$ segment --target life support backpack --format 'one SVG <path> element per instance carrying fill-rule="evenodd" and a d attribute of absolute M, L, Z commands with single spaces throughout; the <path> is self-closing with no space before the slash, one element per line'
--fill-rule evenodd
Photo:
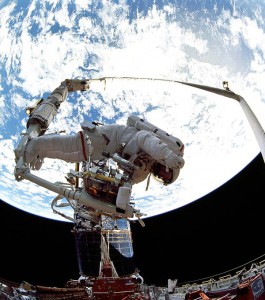
<path fill-rule="evenodd" d="M 163 142 L 167 144 L 170 149 L 179 156 L 182 156 L 183 154 L 184 145 L 181 140 L 169 134 L 165 131 L 145 120 L 139 117 L 134 115 L 130 115 L 127 120 L 127 126 L 134 127 L 139 130 L 144 130 L 149 131 L 157 135 Z"/>

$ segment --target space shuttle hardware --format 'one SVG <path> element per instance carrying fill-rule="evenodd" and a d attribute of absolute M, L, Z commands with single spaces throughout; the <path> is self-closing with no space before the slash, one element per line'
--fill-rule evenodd
<path fill-rule="evenodd" d="M 23 299 L 32 300 L 62 300 L 60 299 L 98 300 L 193 300 L 265 300 L 265 261 L 260 257 L 252 263 L 249 269 L 241 265 L 239 270 L 233 275 L 229 274 L 224 275 L 218 278 L 214 275 L 207 280 L 205 278 L 195 281 L 177 284 L 177 280 L 168 280 L 169 284 L 168 287 L 160 286 L 148 285 L 141 283 L 141 279 L 133 276 L 108 277 L 111 271 L 105 263 L 105 269 L 99 277 L 88 277 L 82 276 L 77 280 L 69 280 L 64 287 L 54 287 L 34 285 L 24 281 L 20 283 L 13 282 L 0 278 L 0 299 L 6 299 L 19 300 Z M 155 269 L 156 266 L 154 262 L 154 269 L 159 274 L 159 270 Z"/>
<path fill-rule="evenodd" d="M 108 277 L 129 276 L 135 273 L 135 268 L 136 270 L 134 259 L 131 233 L 129 221 L 125 219 L 113 219 L 105 216 L 101 216 L 101 226 L 95 226 L 90 229 L 79 228 L 78 225 L 74 227 L 73 231 L 75 238 L 76 247 L 79 270 L 81 276 L 88 277 L 106 277 L 106 272 L 108 272 Z"/>
<path fill-rule="evenodd" d="M 147 286 L 143 284 L 143 280 L 135 266 L 130 225 L 129 221 L 125 219 L 115 219 L 102 215 L 101 220 L 98 224 L 94 223 L 90 223 L 91 227 L 88 226 L 84 227 L 77 225 L 74 227 L 73 232 L 75 239 L 77 257 L 80 277 L 78 281 L 74 280 L 68 282 L 66 285 L 69 288 L 85 287 L 87 289 L 89 296 L 87 299 L 102 300 L 123 300 L 128 299 L 150 300 L 150 290 Z M 77 220 L 79 218 L 76 214 Z"/>

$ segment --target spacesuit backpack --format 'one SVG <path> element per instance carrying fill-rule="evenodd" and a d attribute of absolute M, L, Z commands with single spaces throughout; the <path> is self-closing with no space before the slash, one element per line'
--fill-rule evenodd
<path fill-rule="evenodd" d="M 139 117 L 134 115 L 130 115 L 127 120 L 127 126 L 134 127 L 139 130 L 144 130 L 149 131 L 157 135 L 163 142 L 167 144 L 170 149 L 177 155 L 182 157 L 183 155 L 184 145 L 181 140 L 169 134 L 163 130 L 156 126 Z"/>
<path fill-rule="evenodd" d="M 157 136 L 162 142 L 168 145 L 169 149 L 173 151 L 178 157 L 183 157 L 184 151 L 184 145 L 181 140 L 169 134 L 163 130 L 147 121 L 138 117 L 134 115 L 130 115 L 127 120 L 127 126 L 134 127 L 138 130 L 143 130 L 151 132 Z M 161 181 L 159 174 L 162 168 L 168 167 L 161 161 L 155 161 L 151 169 L 152 174 L 157 180 Z M 166 181 L 163 177 L 162 181 L 165 185 L 173 183 L 179 175 L 180 169 L 176 168 L 172 169 L 169 169 L 172 174 L 171 178 Z"/>

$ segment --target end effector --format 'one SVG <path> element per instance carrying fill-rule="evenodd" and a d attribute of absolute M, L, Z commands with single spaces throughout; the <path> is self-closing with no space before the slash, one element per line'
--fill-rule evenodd
<path fill-rule="evenodd" d="M 88 80 L 70 79 L 66 79 L 65 82 L 68 89 L 68 92 L 81 91 L 85 91 L 89 90 L 90 86 L 90 81 Z"/>

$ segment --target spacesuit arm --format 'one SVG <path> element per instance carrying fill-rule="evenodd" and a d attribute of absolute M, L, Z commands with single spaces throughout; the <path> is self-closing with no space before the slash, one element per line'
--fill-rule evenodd
<path fill-rule="evenodd" d="M 182 168 L 184 165 L 184 159 L 181 157 L 177 155 L 169 148 L 167 144 L 162 142 L 159 138 L 150 132 L 142 130 L 137 133 L 136 140 L 137 145 L 145 152 L 153 158 L 158 161 L 162 161 L 170 168 Z"/>

